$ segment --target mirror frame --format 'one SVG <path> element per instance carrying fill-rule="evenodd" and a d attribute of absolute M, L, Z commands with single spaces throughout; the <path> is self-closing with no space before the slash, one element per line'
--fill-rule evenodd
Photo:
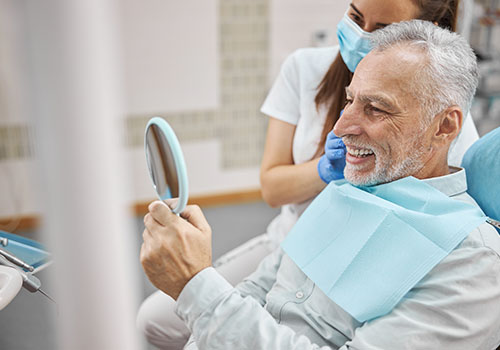
<path fill-rule="evenodd" d="M 175 208 L 171 208 L 173 213 L 178 214 L 182 212 L 186 206 L 188 201 L 188 181 L 186 168 L 182 151 L 178 140 L 173 130 L 167 122 L 162 117 L 152 117 L 149 121 L 146 127 L 144 137 L 144 149 L 146 156 L 146 161 L 149 175 L 154 187 L 156 193 L 159 199 L 165 202 L 165 200 L 170 198 L 162 198 L 156 189 L 156 185 L 153 178 L 151 170 L 150 162 L 148 158 L 147 143 L 147 135 L 149 128 L 153 125 L 157 126 L 164 135 L 169 146 L 173 157 L 177 175 L 179 188 L 179 199 Z"/>

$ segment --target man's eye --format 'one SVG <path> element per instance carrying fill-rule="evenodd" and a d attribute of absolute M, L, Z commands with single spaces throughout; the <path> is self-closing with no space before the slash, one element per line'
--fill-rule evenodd
<path fill-rule="evenodd" d="M 345 106 L 347 106 L 351 104 L 352 104 L 352 99 L 348 98 L 346 98 L 345 102 Z"/>
<path fill-rule="evenodd" d="M 374 113 L 378 113 L 383 114 L 387 113 L 385 111 L 378 108 L 374 106 L 369 105 L 368 108 L 368 110 Z"/>

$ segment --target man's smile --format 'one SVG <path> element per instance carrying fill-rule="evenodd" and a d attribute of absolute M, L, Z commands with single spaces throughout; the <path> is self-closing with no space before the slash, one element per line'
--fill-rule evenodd
<path fill-rule="evenodd" d="M 346 162 L 348 162 L 352 164 L 357 164 L 355 165 L 366 163 L 371 160 L 375 157 L 374 151 L 370 149 L 366 148 L 362 148 L 353 146 L 346 145 L 346 151 L 347 149 L 346 158 Z"/>

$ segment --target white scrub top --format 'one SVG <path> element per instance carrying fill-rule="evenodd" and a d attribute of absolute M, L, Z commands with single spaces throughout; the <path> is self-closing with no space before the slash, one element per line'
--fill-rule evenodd
<path fill-rule="evenodd" d="M 337 45 L 333 47 L 300 49 L 291 54 L 282 65 L 280 73 L 273 85 L 260 111 L 271 117 L 287 122 L 296 126 L 293 142 L 293 160 L 295 164 L 301 164 L 312 159 L 318 147 L 326 117 L 327 109 L 322 107 L 318 112 L 314 99 L 317 93 L 317 88 L 337 54 L 339 49 Z M 311 201 L 312 199 L 303 203 L 295 204 L 289 204 L 282 206 L 281 214 L 272 221 L 268 227 L 267 232 L 274 243 L 279 244 Z M 465 152 L 478 138 L 478 134 L 471 116 L 467 115 L 460 134 L 450 148 L 448 159 L 449 165 L 460 166 L 462 158 Z"/>

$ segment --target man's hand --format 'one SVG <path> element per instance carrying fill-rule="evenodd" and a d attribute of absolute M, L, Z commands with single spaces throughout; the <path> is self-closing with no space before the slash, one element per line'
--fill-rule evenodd
<path fill-rule="evenodd" d="M 145 228 L 143 235 L 143 243 L 141 248 L 140 259 L 144 270 L 150 281 L 158 288 L 176 300 L 184 287 L 194 275 L 205 268 L 211 266 L 212 255 L 211 240 L 211 230 L 200 208 L 195 205 L 190 205 L 181 213 L 180 217 L 173 213 L 168 206 L 158 200 L 149 205 L 149 213 L 144 217 Z"/>

